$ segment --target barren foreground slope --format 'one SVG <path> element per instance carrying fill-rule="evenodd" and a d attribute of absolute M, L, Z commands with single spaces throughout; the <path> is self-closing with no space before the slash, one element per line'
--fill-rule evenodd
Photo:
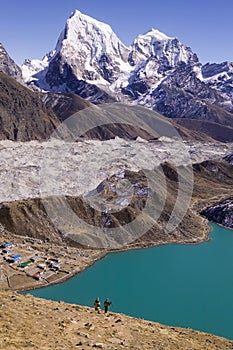
<path fill-rule="evenodd" d="M 121 314 L 110 313 L 106 315 L 102 311 L 99 315 L 94 309 L 72 305 L 61 302 L 56 302 L 37 299 L 31 296 L 22 296 L 15 293 L 0 293 L 0 349 L 10 350 L 29 349 L 38 349 L 42 350 L 49 349 L 101 349 L 111 350 L 126 349 L 136 349 L 145 350 L 149 349 L 164 350 L 168 349 L 199 350 L 222 350 L 233 349 L 233 342 L 223 338 L 192 330 L 173 327 L 164 326 L 158 323 L 137 319 Z"/>

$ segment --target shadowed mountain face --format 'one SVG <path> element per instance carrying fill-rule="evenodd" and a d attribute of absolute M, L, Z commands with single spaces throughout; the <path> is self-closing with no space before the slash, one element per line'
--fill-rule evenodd
<path fill-rule="evenodd" d="M 65 93 L 41 93 L 40 96 L 46 107 L 53 110 L 53 111 L 58 117 L 61 122 L 62 122 L 74 114 L 83 109 L 93 106 L 93 104 L 77 95 L 73 94 Z"/>
<path fill-rule="evenodd" d="M 19 83 L 14 79 L 3 73 L 0 73 L 0 139 L 7 139 L 15 141 L 19 141 L 40 140 L 48 138 L 58 124 L 60 123 L 55 114 L 47 109 L 37 94 L 27 88 Z"/>
<path fill-rule="evenodd" d="M 211 141 L 215 140 L 221 142 L 227 143 L 228 142 L 233 142 L 233 127 L 220 124 L 214 122 L 198 120 L 194 119 L 182 118 L 175 118 L 170 122 L 176 127 L 182 138 L 186 139 L 190 139 L 190 136 L 193 135 L 193 139 L 205 141 Z"/>

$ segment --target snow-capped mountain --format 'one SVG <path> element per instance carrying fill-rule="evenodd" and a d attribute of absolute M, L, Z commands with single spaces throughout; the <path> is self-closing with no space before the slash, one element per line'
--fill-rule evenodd
<path fill-rule="evenodd" d="M 109 25 L 100 22 L 76 10 L 67 21 L 64 29 L 60 35 L 55 50 L 41 61 L 37 60 L 26 60 L 22 68 L 24 77 L 27 82 L 34 81 L 40 87 L 45 90 L 53 91 L 74 92 L 79 93 L 81 96 L 93 99 L 93 95 L 87 96 L 83 96 L 83 91 L 88 89 L 96 92 L 93 85 L 99 89 L 116 96 L 116 91 L 122 100 L 123 95 L 128 96 L 132 83 L 143 90 L 142 83 L 138 85 L 138 80 L 146 81 L 149 86 L 157 86 L 167 75 L 172 70 L 181 62 L 197 62 L 197 57 L 191 50 L 180 43 L 178 39 L 169 37 L 155 29 L 143 35 L 139 35 L 134 41 L 131 47 L 127 48 L 116 36 Z"/>
<path fill-rule="evenodd" d="M 42 60 L 37 59 L 29 60 L 31 59 L 26 59 L 22 67 L 22 72 L 24 79 L 25 82 L 30 84 L 31 81 L 32 83 L 32 77 L 35 77 L 37 73 L 38 75 L 38 79 L 35 80 L 35 81 L 39 79 L 39 77 L 42 78 L 43 76 L 42 72 L 46 72 L 45 71 L 48 66 L 50 61 L 54 55 L 55 51 L 51 51 L 48 55 L 47 53 Z"/>
<path fill-rule="evenodd" d="M 187 62 L 194 56 L 190 49 L 185 47 L 176 38 L 170 38 L 156 30 L 152 31 L 140 36 L 135 40 L 130 48 L 125 47 L 117 37 L 109 26 L 79 12 L 75 11 L 67 21 L 66 25 L 59 38 L 55 49 L 52 54 L 46 55 L 42 61 L 36 60 L 26 60 L 22 68 L 24 77 L 27 82 L 34 80 L 43 89 L 53 91 L 73 91 L 81 85 L 92 84 L 106 90 L 116 92 L 119 88 L 127 86 L 133 80 L 137 80 L 138 76 L 143 76 L 156 82 L 160 81 L 164 76 L 163 72 L 173 68 L 181 61 Z M 75 84 L 75 78 L 81 83 Z"/>
<path fill-rule="evenodd" d="M 11 58 L 6 51 L 2 44 L 0 42 L 0 72 L 4 73 L 10 76 L 18 81 L 22 83 L 23 81 L 22 73 L 21 69 Z"/>
<path fill-rule="evenodd" d="M 42 61 L 36 60 L 26 60 L 22 68 L 24 76 L 28 83 L 33 81 L 40 87 L 45 90 L 53 91 L 74 92 L 84 97 L 97 96 L 110 94 L 109 87 L 118 77 L 120 73 L 128 68 L 127 58 L 128 60 L 129 49 L 125 46 L 120 41 L 109 26 L 79 12 L 75 11 L 67 21 L 64 29 L 60 35 L 55 50 L 49 56 L 47 55 Z"/>
<path fill-rule="evenodd" d="M 151 100 L 153 91 L 175 71 L 179 66 L 182 63 L 193 67 L 193 69 L 200 70 L 197 56 L 193 53 L 191 49 L 185 46 L 176 38 L 171 38 L 160 32 L 158 30 L 152 29 L 152 30 L 143 35 L 139 35 L 134 41 L 130 49 L 129 62 L 133 69 L 128 80 L 128 84 L 124 86 L 123 93 L 151 107 Z"/>
<path fill-rule="evenodd" d="M 73 72 L 77 79 L 86 81 L 91 83 L 94 81 L 99 84 L 105 85 L 107 81 L 110 84 L 118 78 L 119 73 L 123 70 L 127 60 L 129 50 L 124 46 L 111 29 L 109 25 L 100 22 L 88 16 L 82 14 L 76 10 L 68 20 L 66 25 L 58 40 L 55 52 L 55 57 L 60 56 L 62 62 L 72 67 Z M 50 72 L 48 68 L 48 76 Z"/>
<path fill-rule="evenodd" d="M 207 64 L 202 67 L 202 73 L 204 82 L 209 86 L 214 89 L 222 92 L 225 96 L 231 98 L 229 99 L 233 100 L 233 62 L 222 62 L 224 63 L 217 64 L 215 63 L 211 64 Z"/>
<path fill-rule="evenodd" d="M 33 84 L 46 91 L 63 92 L 72 92 L 92 101 L 104 102 L 123 101 L 138 103 L 157 110 L 169 117 L 195 118 L 209 120 L 218 121 L 224 116 L 231 119 L 228 114 L 233 112 L 232 96 L 233 72 L 232 64 L 224 63 L 219 65 L 209 64 L 202 67 L 196 54 L 192 52 L 191 48 L 185 46 L 176 38 L 169 37 L 155 29 L 137 37 L 128 49 L 116 36 L 109 25 L 100 22 L 76 10 L 68 20 L 59 38 L 55 49 L 41 61 L 37 60 L 26 60 L 22 68 L 24 77 L 28 84 Z M 221 118 L 217 117 L 220 112 Z"/>
<path fill-rule="evenodd" d="M 169 68 L 177 66 L 178 63 L 183 62 L 187 63 L 191 60 L 197 60 L 196 56 L 192 53 L 191 49 L 186 47 L 180 43 L 178 39 L 169 37 L 163 33 L 156 29 L 152 29 L 146 33 L 137 37 L 130 48 L 130 52 L 129 59 L 131 65 L 137 65 L 138 63 L 145 62 L 148 60 L 155 59 L 159 61 L 164 63 Z"/>

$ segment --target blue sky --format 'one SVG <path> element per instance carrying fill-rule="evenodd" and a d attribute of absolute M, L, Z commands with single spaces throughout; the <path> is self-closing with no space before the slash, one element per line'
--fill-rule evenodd
<path fill-rule="evenodd" d="M 233 22 L 232 18 L 233 6 L 233 0 L 221 0 L 216 3 L 212 0 L 112 0 L 1 0 L 0 9 L 0 40 L 11 56 L 18 64 L 22 64 L 25 58 L 42 58 L 46 53 L 54 48 L 59 35 L 72 11 L 76 9 L 97 19 L 109 24 L 124 44 L 129 45 L 138 34 L 144 33 L 152 28 L 156 28 L 168 35 L 178 37 L 185 45 L 190 46 L 197 55 L 202 63 L 211 62 L 233 61 Z"/>

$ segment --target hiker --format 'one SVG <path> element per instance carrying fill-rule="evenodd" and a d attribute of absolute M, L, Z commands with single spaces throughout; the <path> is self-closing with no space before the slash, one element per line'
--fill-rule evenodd
<path fill-rule="evenodd" d="M 95 298 L 97 299 L 94 301 L 94 304 L 95 310 L 99 312 L 101 305 L 99 298 Z"/>
<path fill-rule="evenodd" d="M 108 311 L 109 306 L 113 303 L 111 302 L 110 302 L 108 298 L 104 301 L 104 305 L 105 313 L 109 312 Z"/>

